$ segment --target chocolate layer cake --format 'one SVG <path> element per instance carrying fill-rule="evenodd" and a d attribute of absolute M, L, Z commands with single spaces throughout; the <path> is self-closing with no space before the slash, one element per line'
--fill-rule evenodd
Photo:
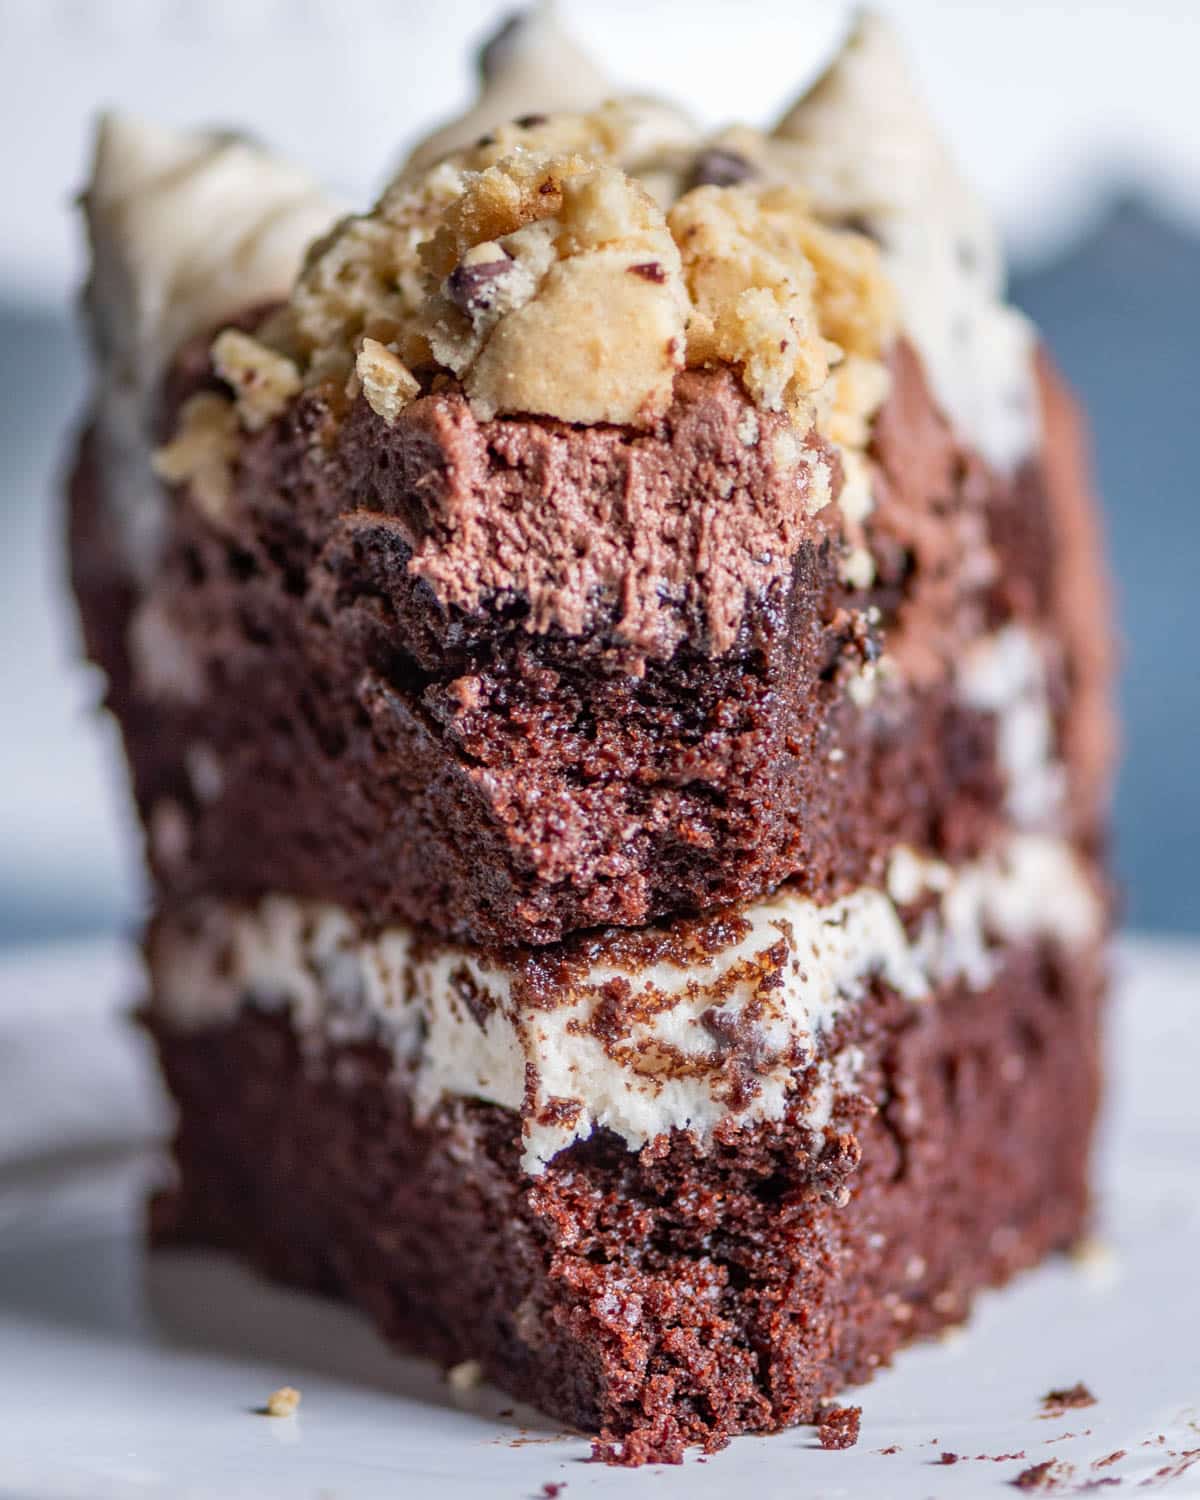
<path fill-rule="evenodd" d="M 922 112 L 890 33 L 869 17 L 775 130 L 702 133 L 670 107 L 613 92 L 539 9 L 486 48 L 478 107 L 415 151 L 369 214 L 345 217 L 297 170 L 230 136 L 173 136 L 119 119 L 104 122 L 88 195 L 97 394 L 71 483 L 72 563 L 87 638 L 124 736 L 155 883 L 146 1014 L 180 1107 L 177 1185 L 158 1211 L 162 1230 L 236 1248 L 279 1276 L 353 1297 L 396 1339 L 449 1363 L 471 1358 L 504 1387 L 603 1437 L 605 1455 L 634 1462 L 817 1416 L 820 1402 L 913 1336 L 962 1317 L 971 1293 L 1077 1236 L 1084 1221 L 1108 899 L 1101 864 L 1112 741 L 1105 590 L 1078 416 L 1032 329 L 1004 303 L 995 235 Z"/>

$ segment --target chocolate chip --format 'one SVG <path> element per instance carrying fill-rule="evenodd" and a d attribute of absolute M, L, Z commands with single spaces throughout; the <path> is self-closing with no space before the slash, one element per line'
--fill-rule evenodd
<path fill-rule="evenodd" d="M 867 216 L 860 214 L 848 214 L 837 220 L 834 227 L 859 234 L 874 241 L 879 242 L 881 237 L 877 228 Z"/>
<path fill-rule="evenodd" d="M 531 113 L 517 118 L 514 123 L 520 128 L 525 129 L 531 129 L 546 123 L 548 118 L 545 114 L 535 113 Z"/>
<path fill-rule="evenodd" d="M 838 1450 L 854 1446 L 858 1441 L 862 1408 L 858 1407 L 830 1407 L 821 1414 L 818 1426 L 818 1439 L 822 1448 Z"/>
<path fill-rule="evenodd" d="M 511 267 L 513 261 L 507 256 L 503 259 L 473 264 L 460 263 L 449 275 L 444 284 L 444 292 L 449 301 L 465 313 L 469 315 L 491 308 L 499 289 L 498 284 Z"/>
<path fill-rule="evenodd" d="M 629 272 L 637 275 L 651 282 L 662 284 L 667 278 L 665 269 L 660 262 L 651 261 L 632 265 L 628 267 Z"/>
<path fill-rule="evenodd" d="M 700 152 L 695 159 L 688 182 L 688 189 L 708 185 L 722 187 L 735 185 L 757 176 L 757 169 L 746 157 L 735 151 L 726 148 L 712 147 Z"/>

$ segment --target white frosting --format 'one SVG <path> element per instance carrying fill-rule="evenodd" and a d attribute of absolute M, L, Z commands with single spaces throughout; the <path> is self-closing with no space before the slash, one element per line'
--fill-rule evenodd
<path fill-rule="evenodd" d="M 776 127 L 774 165 L 805 187 L 818 214 L 835 221 L 862 219 L 881 242 L 885 265 L 897 291 L 903 325 L 920 353 L 936 397 L 957 428 L 992 463 L 1007 470 L 1037 449 L 1040 433 L 1032 355 L 1034 330 L 1023 316 L 1003 303 L 1004 271 L 998 235 L 981 200 L 965 182 L 929 116 L 892 28 L 875 15 L 862 16 L 832 66 Z"/>
<path fill-rule="evenodd" d="M 1066 790 L 1066 769 L 1055 753 L 1055 733 L 1048 695 L 1044 647 L 1030 630 L 1018 624 L 1010 624 L 968 646 L 959 667 L 959 694 L 968 706 L 997 716 L 997 758 L 1006 782 L 1006 808 L 1015 823 L 1024 827 L 1053 824 L 1062 808 Z"/>
<path fill-rule="evenodd" d="M 821 1047 L 832 1025 L 877 974 L 914 1003 L 953 978 L 983 989 L 1004 959 L 1001 945 L 1045 937 L 1069 946 L 1087 942 L 1102 930 L 1103 908 L 1085 868 L 1066 843 L 1039 835 L 1016 835 L 979 863 L 952 868 L 901 849 L 892 858 L 887 889 L 864 888 L 821 907 L 787 889 L 743 909 L 743 935 L 687 964 L 667 958 L 643 968 L 621 959 L 623 935 L 613 933 L 608 954 L 584 968 L 559 965 L 556 951 L 508 967 L 460 947 L 421 948 L 403 927 L 366 939 L 344 912 L 275 895 L 251 910 L 213 904 L 190 922 L 160 927 L 150 950 L 157 1004 L 175 1027 L 198 1028 L 229 1020 L 244 1003 L 288 1009 L 294 1026 L 318 1055 L 324 1042 L 376 1037 L 393 1050 L 398 1067 L 410 1074 L 419 1112 L 428 1113 L 445 1094 L 480 1098 L 523 1114 L 523 1166 L 537 1173 L 558 1151 L 604 1125 L 636 1148 L 673 1127 L 703 1134 L 722 1122 L 779 1119 L 806 1068 L 817 1068 L 807 1119 L 821 1127 L 853 1084 L 854 1056 Z M 713 1011 L 753 1032 L 753 1070 L 748 1075 L 703 1018 Z M 630 989 L 612 1009 L 637 1017 L 618 1038 L 590 1029 L 614 982 Z M 902 924 L 900 910 L 928 892 L 935 898 L 913 938 Z M 557 976 L 552 996 L 531 990 L 528 964 Z M 739 1077 L 753 1085 L 748 1098 L 734 1088 Z M 551 1100 L 568 1106 L 548 1115 Z"/>
<path fill-rule="evenodd" d="M 157 559 L 163 518 L 162 489 L 150 466 L 155 408 L 167 363 L 185 340 L 256 303 L 286 297 L 309 244 L 332 225 L 339 211 L 305 173 L 247 141 L 211 132 L 178 133 L 111 114 L 100 121 L 91 180 L 84 199 L 94 265 L 87 299 L 97 371 L 98 429 L 104 452 L 107 493 L 132 566 L 144 578 Z"/>

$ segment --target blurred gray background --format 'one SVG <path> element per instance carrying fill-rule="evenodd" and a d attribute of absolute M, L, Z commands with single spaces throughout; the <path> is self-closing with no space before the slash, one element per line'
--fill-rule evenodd
<path fill-rule="evenodd" d="M 364 204 L 408 140 L 468 97 L 470 45 L 506 7 L 483 0 L 440 7 L 400 0 L 110 0 L 0 0 L 0 457 L 0 944 L 28 943 L 130 925 L 141 901 L 137 847 L 111 728 L 94 713 L 99 683 L 78 661 L 74 621 L 63 587 L 58 488 L 68 436 L 82 409 L 87 376 L 72 313 L 82 263 L 71 197 L 84 178 L 93 112 L 111 104 L 171 123 L 239 123 L 295 155 Z M 1126 755 L 1117 798 L 1117 857 L 1130 925 L 1143 930 L 1200 932 L 1200 795 L 1196 792 L 1200 699 L 1192 621 L 1200 543 L 1200 497 L 1191 447 L 1200 424 L 1200 134 L 1193 81 L 1200 58 L 1200 7 L 1192 0 L 1147 5 L 897 0 L 886 8 L 906 32 L 933 105 L 966 167 L 994 202 L 1011 247 L 1013 297 L 1033 315 L 1090 409 L 1121 611 Z M 766 119 L 816 71 L 848 11 L 838 0 L 745 3 L 567 0 L 564 18 L 626 84 L 678 98 L 703 119 Z"/>

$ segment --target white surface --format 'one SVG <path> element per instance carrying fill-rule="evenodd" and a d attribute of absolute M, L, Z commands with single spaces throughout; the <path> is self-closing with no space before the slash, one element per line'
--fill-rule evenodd
<path fill-rule="evenodd" d="M 630 1473 L 581 1463 L 589 1448 L 528 1411 L 499 1417 L 512 1403 L 488 1389 L 456 1396 L 429 1365 L 389 1355 L 360 1318 L 343 1308 L 266 1286 L 216 1256 L 141 1254 L 136 1224 L 164 1112 L 139 1041 L 116 1017 L 117 1002 L 136 993 L 136 972 L 127 953 L 101 946 L 30 955 L 0 964 L 0 1495 L 30 1500 L 143 1496 L 336 1500 L 537 1496 L 547 1481 L 567 1484 L 563 1500 L 591 1495 L 716 1497 L 732 1494 L 897 1500 L 1014 1494 L 1006 1485 L 1024 1466 L 1053 1457 L 1075 1465 L 1074 1483 L 1119 1476 L 1123 1494 L 1144 1480 L 1174 1497 L 1200 1495 L 1200 1462 L 1173 1478 L 1157 1475 L 1200 1446 L 1200 1267 L 1199 948 L 1133 946 L 1123 955 L 1124 978 L 1112 1029 L 1114 1084 L 1102 1179 L 1103 1234 L 1115 1257 L 1105 1273 L 1061 1261 L 984 1300 L 962 1339 L 916 1348 L 853 1399 L 864 1407 L 861 1443 L 853 1452 L 823 1453 L 809 1429 L 739 1441 L 707 1461 Z M 1099 1404 L 1051 1421 L 1038 1416 L 1040 1395 L 1082 1378 Z M 283 1382 L 303 1390 L 297 1417 L 271 1420 L 252 1411 Z M 1098 1472 L 1090 1464 L 1122 1447 L 1128 1456 Z M 949 1468 L 936 1462 L 943 1449 L 971 1457 Z M 992 1463 L 973 1457 L 1021 1452 L 1027 1457 Z"/>

